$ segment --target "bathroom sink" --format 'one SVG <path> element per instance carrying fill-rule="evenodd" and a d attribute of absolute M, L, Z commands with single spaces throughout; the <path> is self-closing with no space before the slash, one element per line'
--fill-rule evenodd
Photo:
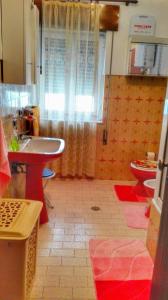
<path fill-rule="evenodd" d="M 32 153 L 42 153 L 50 155 L 50 154 L 57 153 L 61 151 L 62 153 L 64 146 L 64 141 L 60 139 L 43 137 L 34 137 L 30 139 L 29 139 L 25 146 L 24 146 L 22 151 L 27 153 L 31 152 Z M 60 148 L 61 146 L 61 150 Z"/>
<path fill-rule="evenodd" d="M 21 163 L 26 164 L 26 183 L 25 198 L 28 199 L 41 201 L 43 203 L 43 207 L 40 216 L 40 223 L 42 224 L 48 222 L 48 215 L 46 207 L 45 199 L 44 195 L 42 177 L 43 169 L 45 168 L 45 164 L 49 161 L 54 160 L 58 158 L 62 155 L 64 150 L 65 144 L 64 140 L 56 138 L 40 137 L 30 137 L 26 136 L 19 144 L 19 151 L 14 151 L 8 150 L 8 156 L 10 163 Z"/>
<path fill-rule="evenodd" d="M 26 163 L 26 164 L 34 162 L 36 163 L 41 162 L 46 162 L 59 157 L 63 153 L 65 145 L 64 140 L 56 138 L 40 137 L 25 137 L 27 138 L 19 143 L 20 149 L 19 151 L 13 151 L 9 150 L 8 153 L 9 160 L 22 163 Z"/>

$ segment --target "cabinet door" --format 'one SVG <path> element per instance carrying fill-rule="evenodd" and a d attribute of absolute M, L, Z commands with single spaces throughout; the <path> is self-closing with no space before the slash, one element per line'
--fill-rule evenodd
<path fill-rule="evenodd" d="M 31 13 L 31 39 L 32 47 L 31 51 L 32 59 L 32 83 L 37 83 L 39 79 L 40 65 L 40 41 L 39 22 L 39 12 L 36 6 L 34 6 Z"/>
<path fill-rule="evenodd" d="M 0 82 L 2 81 L 1 74 L 2 76 L 1 72 L 2 74 L 2 12 L 0 8 Z M 1 2 L 0 0 L 0 4 L 1 6 Z"/>
<path fill-rule="evenodd" d="M 32 82 L 32 70 L 33 66 L 32 55 L 33 48 L 32 31 L 32 15 L 33 7 L 32 0 L 24 0 L 24 51 L 25 59 L 24 70 L 27 84 L 31 84 Z"/>
<path fill-rule="evenodd" d="M 0 60 L 2 60 L 2 12 L 0 8 Z M 1 5 L 1 0 L 0 2 L 0 7 Z"/>
<path fill-rule="evenodd" d="M 35 9 L 35 83 L 39 84 L 40 76 L 40 50 L 41 52 L 40 45 L 40 34 L 39 17 L 39 11 L 37 7 Z"/>
<path fill-rule="evenodd" d="M 34 67 L 32 61 L 32 51 L 34 51 L 33 45 L 32 34 L 32 11 L 34 7 L 32 4 L 32 0 L 2 0 L 2 39 L 3 43 L 2 47 L 3 57 L 3 82 L 11 84 L 32 84 L 32 75 L 34 71 L 33 69 Z"/>
<path fill-rule="evenodd" d="M 23 0 L 1 0 L 2 6 L 2 29 L 3 51 L 3 82 L 11 84 L 25 84 L 24 63 L 24 13 L 23 15 L 24 9 L 24 4 Z"/>

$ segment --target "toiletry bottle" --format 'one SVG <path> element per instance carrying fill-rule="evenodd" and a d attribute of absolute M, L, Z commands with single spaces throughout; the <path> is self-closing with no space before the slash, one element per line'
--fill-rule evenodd
<path fill-rule="evenodd" d="M 13 136 L 11 141 L 10 148 L 12 151 L 19 151 L 18 135 L 17 128 L 17 120 L 15 119 L 13 119 Z"/>

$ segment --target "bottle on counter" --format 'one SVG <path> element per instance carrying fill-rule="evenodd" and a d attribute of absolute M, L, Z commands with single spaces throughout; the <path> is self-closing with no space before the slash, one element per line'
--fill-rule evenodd
<path fill-rule="evenodd" d="M 18 119 L 14 118 L 12 124 L 13 122 L 13 134 L 9 148 L 11 149 L 9 150 L 15 151 L 19 151 L 20 147 L 19 146 L 18 137 L 17 124 L 17 120 Z"/>

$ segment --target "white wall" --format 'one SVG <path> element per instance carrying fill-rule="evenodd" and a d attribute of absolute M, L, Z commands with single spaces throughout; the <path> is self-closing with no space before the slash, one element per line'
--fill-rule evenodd
<path fill-rule="evenodd" d="M 130 20 L 133 15 L 146 15 L 155 16 L 156 20 L 156 36 L 168 38 L 168 0 L 139 0 L 138 4 L 126 6 L 124 4 L 120 5 L 119 31 L 114 33 L 113 55 L 112 64 L 112 75 L 126 75 L 127 65 L 128 38 L 129 34 L 129 26 Z"/>

